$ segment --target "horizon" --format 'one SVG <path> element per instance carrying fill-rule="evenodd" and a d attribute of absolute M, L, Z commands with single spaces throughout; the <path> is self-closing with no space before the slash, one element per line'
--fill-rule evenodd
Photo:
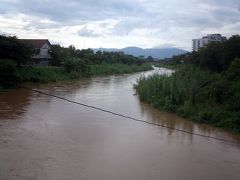
<path fill-rule="evenodd" d="M 48 0 L 41 1 L 13 0 L 0 0 L 1 4 L 0 11 L 0 34 L 15 36 L 21 39 L 48 39 L 51 43 L 60 45 L 66 47 L 73 44 L 77 49 L 115 48 L 119 49 L 127 47 L 138 47 L 143 49 L 152 48 L 160 49 L 165 48 L 179 48 L 190 52 L 192 48 L 192 39 L 200 38 L 204 35 L 218 33 L 228 38 L 233 35 L 239 34 L 240 24 L 240 2 L 237 0 L 190 0 L 182 2 L 175 0 L 170 0 L 166 2 L 159 0 L 154 0 L 150 2 L 146 0 L 131 0 L 127 1 L 115 0 L 94 1 L 79 0 L 69 0 L 66 4 L 64 1 Z"/>

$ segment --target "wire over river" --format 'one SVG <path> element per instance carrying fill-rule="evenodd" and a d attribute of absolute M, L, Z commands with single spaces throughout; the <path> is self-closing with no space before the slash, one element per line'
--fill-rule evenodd
<path fill-rule="evenodd" d="M 133 121 L 147 124 L 155 126 L 157 126 L 165 128 L 170 129 L 184 133 L 190 134 L 192 135 L 210 139 L 212 139 L 228 143 L 231 143 L 240 145 L 240 142 L 234 141 L 229 140 L 212 136 L 196 133 L 173 127 L 172 127 L 165 125 L 151 122 L 141 119 L 139 119 L 126 115 L 115 112 L 98 107 L 75 101 L 59 96 L 41 91 L 36 89 L 33 89 L 29 87 L 21 85 L 18 84 L 18 86 L 31 91 L 48 96 L 49 96 L 65 101 L 70 103 L 75 104 L 89 108 L 104 112 L 104 113 L 108 113 L 113 115 L 125 118 Z M 3 81 L 9 83 L 14 84 L 16 85 L 17 83 L 10 82 L 6 81 Z"/>
<path fill-rule="evenodd" d="M 59 96 L 51 94 L 38 90 L 29 88 L 24 86 L 23 88 L 48 96 L 49 96 L 65 101 L 82 106 L 100 111 L 111 114 L 117 116 L 121 117 L 134 121 L 151 125 L 156 126 L 157 126 L 170 129 L 184 133 L 185 133 L 201 137 L 206 138 L 212 139 L 224 142 L 229 143 L 239 144 L 240 146 L 240 142 L 227 140 L 222 138 L 215 137 L 192 132 L 165 125 L 160 124 L 147 121 L 140 119 L 135 118 L 127 115 L 122 114 L 108 110 L 98 107 L 75 101 Z"/>

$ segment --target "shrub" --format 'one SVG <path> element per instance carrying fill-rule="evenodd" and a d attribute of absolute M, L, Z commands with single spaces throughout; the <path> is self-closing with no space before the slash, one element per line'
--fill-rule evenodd
<path fill-rule="evenodd" d="M 239 124 L 240 124 L 238 114 L 240 107 L 240 79 L 230 79 L 226 77 L 226 74 L 213 73 L 193 66 L 186 65 L 180 68 L 171 76 L 155 75 L 148 77 L 141 77 L 137 82 L 135 88 L 140 98 L 140 100 L 151 104 L 155 107 L 168 111 L 175 112 L 180 115 L 198 122 L 213 124 L 222 127 L 231 129 L 235 131 L 240 131 Z"/>
<path fill-rule="evenodd" d="M 231 64 L 227 72 L 228 77 L 231 79 L 233 79 L 240 78 L 240 58 L 235 58 L 235 59 Z"/>
<path fill-rule="evenodd" d="M 87 73 L 89 71 L 89 67 L 87 63 L 85 63 L 87 62 L 83 60 L 78 58 L 70 58 L 66 59 L 63 63 L 63 65 L 65 72 L 69 73 L 72 72 L 78 72 Z"/>
<path fill-rule="evenodd" d="M 1 86 L 5 88 L 11 87 L 16 85 L 20 80 L 19 76 L 17 72 L 16 62 L 15 64 L 15 62 L 11 60 L 6 60 L 6 59 L 4 60 L 0 60 L 0 72 Z"/>

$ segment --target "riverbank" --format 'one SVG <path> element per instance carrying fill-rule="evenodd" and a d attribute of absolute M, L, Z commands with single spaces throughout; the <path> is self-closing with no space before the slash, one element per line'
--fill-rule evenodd
<path fill-rule="evenodd" d="M 234 76 L 233 72 L 217 73 L 211 72 L 200 68 L 189 65 L 184 65 L 176 71 L 173 75 L 169 76 L 159 75 L 155 75 L 148 77 L 141 77 L 138 81 L 135 87 L 141 101 L 149 103 L 155 107 L 162 110 L 173 112 L 185 118 L 188 118 L 197 122 L 211 124 L 218 127 L 229 129 L 236 132 L 240 132 L 240 94 L 239 96 L 240 88 L 240 79 Z"/>
<path fill-rule="evenodd" d="M 82 77 L 96 76 L 105 75 L 118 74 L 131 73 L 150 70 L 152 69 L 151 65 L 146 63 L 139 65 L 113 64 L 91 65 L 89 66 L 87 71 L 76 71 L 66 72 L 64 68 L 51 66 L 45 67 L 23 67 L 19 69 L 12 64 L 6 65 L 1 70 L 1 77 L 2 81 L 0 87 L 0 91 L 9 88 L 13 87 L 13 83 L 23 83 L 27 82 L 42 83 L 48 83 L 53 82 L 70 80 L 84 78 Z"/>

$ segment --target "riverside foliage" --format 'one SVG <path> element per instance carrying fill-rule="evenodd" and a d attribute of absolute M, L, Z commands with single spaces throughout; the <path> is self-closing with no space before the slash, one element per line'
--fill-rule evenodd
<path fill-rule="evenodd" d="M 29 60 L 31 56 L 31 52 L 34 53 L 32 47 L 24 44 L 15 37 L 7 37 L 0 34 L 0 88 L 6 88 L 11 87 L 12 84 L 7 82 L 21 83 L 24 82 L 50 82 L 62 80 L 75 79 L 82 77 L 87 77 L 93 75 L 118 74 L 121 73 L 129 73 L 147 70 L 151 70 L 151 65 L 146 63 L 142 58 L 135 57 L 130 55 L 127 55 L 122 52 L 103 52 L 101 51 L 95 52 L 91 49 L 85 49 L 81 50 L 77 49 L 72 45 L 66 48 L 59 45 L 53 45 L 51 53 L 52 59 L 50 62 L 51 66 L 44 67 L 42 66 L 26 66 L 25 63 Z M 17 53 L 13 52 L 17 51 Z"/>
<path fill-rule="evenodd" d="M 184 56 L 175 57 L 166 63 L 169 64 L 178 64 L 176 72 L 170 76 L 154 75 L 150 77 L 141 77 L 135 87 L 141 101 L 149 103 L 160 109 L 174 112 L 184 117 L 189 118 L 197 122 L 213 124 L 213 125 L 233 130 L 240 133 L 240 60 L 239 56 L 240 48 L 236 41 L 240 43 L 240 36 L 234 36 L 234 41 L 231 37 L 228 41 L 218 45 L 223 48 L 227 44 L 228 48 L 232 49 L 231 53 L 222 51 L 222 53 L 217 44 L 211 44 L 199 52 L 195 52 Z M 229 61 L 215 59 L 215 57 L 223 58 L 224 57 L 228 57 Z M 208 52 L 212 55 L 206 56 Z M 181 64 L 184 60 L 185 64 Z M 216 67 L 213 66 L 217 62 Z M 212 50 L 213 47 L 217 48 Z M 231 42 L 235 42 L 232 45 Z"/>

